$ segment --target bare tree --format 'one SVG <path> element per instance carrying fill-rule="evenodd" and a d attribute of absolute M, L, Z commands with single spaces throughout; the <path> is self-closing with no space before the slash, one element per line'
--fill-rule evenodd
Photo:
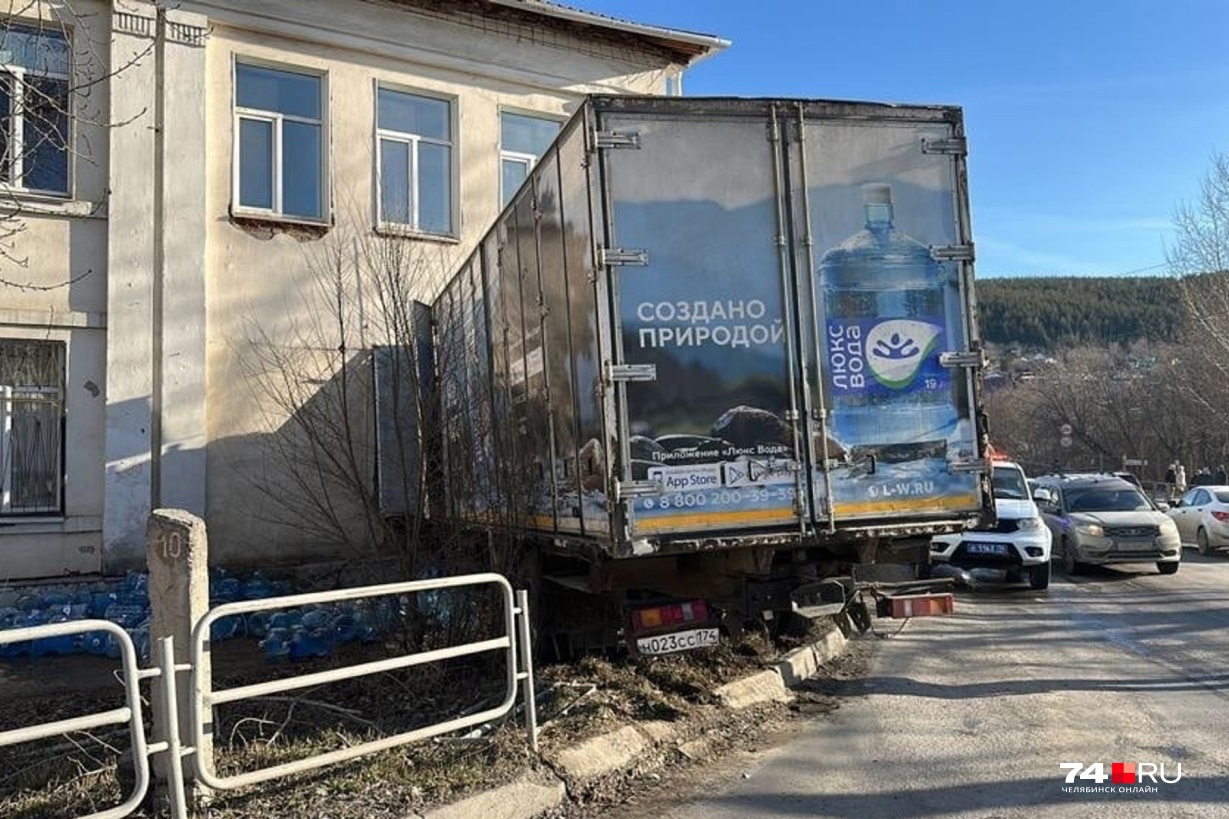
<path fill-rule="evenodd" d="M 1208 170 L 1201 181 L 1198 195 L 1194 201 L 1180 204 L 1175 210 L 1173 218 L 1175 236 L 1173 246 L 1166 248 L 1166 259 L 1177 280 L 1185 317 L 1183 363 L 1193 376 L 1185 384 L 1189 397 L 1209 409 L 1224 407 L 1229 395 L 1229 156 L 1219 152 L 1213 156 Z"/>
<path fill-rule="evenodd" d="M 994 442 L 1035 472 L 1060 468 L 1070 470 L 1119 468 L 1123 457 L 1148 462 L 1142 476 L 1160 480 L 1167 464 L 1176 459 L 1189 463 L 1210 464 L 1220 450 L 1217 422 L 1182 386 L 1192 375 L 1184 366 L 1184 349 L 1168 345 L 1135 345 L 1129 349 L 1083 347 L 1064 351 L 1058 364 L 1038 372 L 1034 379 L 992 392 L 986 400 Z"/>
<path fill-rule="evenodd" d="M 434 446 L 420 438 L 431 427 L 432 401 L 420 379 L 420 363 L 430 352 L 419 348 L 424 329 L 415 322 L 415 296 L 437 280 L 446 261 L 442 253 L 420 243 L 340 227 L 305 251 L 306 287 L 290 289 L 282 316 L 249 316 L 249 333 L 237 355 L 267 422 L 263 439 L 265 471 L 253 485 L 268 521 L 289 528 L 348 557 L 362 559 L 381 553 L 397 556 L 408 575 L 417 572 L 422 515 L 390 513 L 384 508 L 379 477 L 397 482 L 396 493 L 405 498 L 422 498 Z M 378 362 L 382 378 L 396 381 L 387 392 L 401 403 L 386 409 L 397 451 L 407 457 L 390 461 L 396 468 L 380 470 L 376 461 L 377 420 L 374 413 Z"/>
<path fill-rule="evenodd" d="M 103 162 L 99 147 L 107 130 L 128 125 L 145 114 L 145 110 L 122 122 L 111 121 L 105 91 L 113 80 L 151 54 L 156 43 L 112 65 L 107 4 L 99 4 L 97 12 L 85 11 L 90 5 L 71 0 L 0 0 L 0 115 L 0 286 L 25 291 L 50 290 L 66 286 L 90 271 L 73 272 L 60 281 L 39 281 L 23 274 L 31 261 L 18 242 L 30 216 L 39 211 L 38 203 L 71 194 L 73 164 Z"/>
<path fill-rule="evenodd" d="M 507 525 L 507 496 L 525 492 L 525 474 L 493 475 L 484 461 L 496 454 L 477 449 L 476 441 L 494 442 L 490 395 L 491 383 L 474 377 L 484 350 L 472 330 L 473 316 L 439 304 L 432 315 L 420 299 L 439 288 L 451 258 L 441 245 L 373 233 L 357 215 L 305 249 L 301 281 L 287 288 L 285 309 L 249 316 L 246 337 L 235 342 L 236 359 L 266 422 L 261 433 L 243 444 L 262 448 L 263 473 L 248 476 L 257 516 L 315 546 L 325 546 L 339 565 L 338 580 L 372 583 L 489 570 L 508 573 L 514 568 L 515 542 L 493 534 Z M 402 638 L 411 645 L 455 644 L 496 626 L 500 610 L 492 594 L 458 590 L 420 595 L 407 611 Z M 495 513 L 479 520 L 449 511 L 465 503 L 462 492 L 483 496 L 477 506 Z M 453 473 L 469 477 L 443 485 L 444 461 Z M 450 412 L 441 418 L 444 394 L 451 396 Z"/>

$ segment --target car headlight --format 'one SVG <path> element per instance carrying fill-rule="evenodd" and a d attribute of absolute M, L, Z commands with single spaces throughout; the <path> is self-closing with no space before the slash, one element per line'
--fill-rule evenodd
<path fill-rule="evenodd" d="M 1080 534 L 1092 537 L 1104 537 L 1104 530 L 1101 525 L 1094 523 L 1080 523 L 1075 526 L 1076 531 Z"/>
<path fill-rule="evenodd" d="M 1164 536 L 1169 536 L 1178 537 L 1178 530 L 1176 524 L 1172 519 L 1167 518 L 1161 522 L 1159 528 L 1160 534 Z"/>
<path fill-rule="evenodd" d="M 1038 518 L 1025 518 L 1017 520 L 1017 526 L 1020 531 L 1030 531 L 1040 529 L 1043 525 L 1042 521 Z"/>

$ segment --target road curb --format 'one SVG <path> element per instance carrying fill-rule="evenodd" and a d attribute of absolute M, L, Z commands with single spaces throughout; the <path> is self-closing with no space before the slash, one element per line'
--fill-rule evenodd
<path fill-rule="evenodd" d="M 635 725 L 626 725 L 612 732 L 594 737 L 575 745 L 564 748 L 550 755 L 547 760 L 566 781 L 574 783 L 583 783 L 627 766 L 643 751 L 649 747 L 650 741 Z"/>
<path fill-rule="evenodd" d="M 535 774 L 529 773 L 508 784 L 484 791 L 444 806 L 422 813 L 423 819 L 473 819 L 478 816 L 484 819 L 531 819 L 562 804 L 567 796 L 566 787 L 560 779 L 548 774 Z"/>
<path fill-rule="evenodd" d="M 785 686 L 791 688 L 799 685 L 803 681 L 816 673 L 823 664 L 841 655 L 847 647 L 847 638 L 839 628 L 834 628 L 820 640 L 810 645 L 801 647 L 788 653 L 779 661 L 774 664 L 773 669 L 780 675 Z"/>
<path fill-rule="evenodd" d="M 790 702 L 794 695 L 786 688 L 783 676 L 775 667 L 720 686 L 713 691 L 714 696 L 726 707 L 735 710 L 740 710 L 753 706 L 771 702 Z"/>

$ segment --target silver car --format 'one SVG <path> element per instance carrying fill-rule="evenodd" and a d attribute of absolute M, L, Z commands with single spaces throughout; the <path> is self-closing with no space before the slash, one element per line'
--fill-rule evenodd
<path fill-rule="evenodd" d="M 1216 550 L 1229 547 L 1229 486 L 1199 486 L 1189 490 L 1171 507 L 1168 514 L 1177 526 L 1182 544 L 1195 544 L 1200 554 L 1209 556 Z"/>
<path fill-rule="evenodd" d="M 1177 527 L 1172 519 L 1163 512 L 1135 485 L 1119 477 L 1102 474 L 1068 474 L 1039 477 L 1035 499 L 1053 539 L 1052 555 L 1062 560 L 1064 571 L 1069 575 L 1077 574 L 1089 565 L 1154 562 L 1161 574 L 1176 574 L 1181 557 L 1181 545 Z"/>

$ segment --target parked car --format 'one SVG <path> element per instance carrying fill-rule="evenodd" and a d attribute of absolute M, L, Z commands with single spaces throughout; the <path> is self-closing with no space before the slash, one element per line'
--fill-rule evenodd
<path fill-rule="evenodd" d="M 1040 590 L 1048 587 L 1051 574 L 1051 537 L 1031 496 L 1025 474 L 1018 465 L 1008 462 L 994 462 L 992 476 L 996 522 L 988 527 L 971 529 L 964 532 L 933 537 L 931 547 L 931 563 L 945 563 L 965 569 L 988 568 L 1005 570 L 1009 581 L 1020 580 L 1026 573 L 1033 589 Z"/>
<path fill-rule="evenodd" d="M 1079 574 L 1087 565 L 1154 562 L 1161 574 L 1176 574 L 1181 560 L 1181 544 L 1176 523 L 1133 483 L 1110 474 L 1064 474 L 1043 476 L 1037 479 L 1038 487 L 1034 497 L 1052 537 L 1052 554 L 1062 560 L 1065 574 Z"/>
<path fill-rule="evenodd" d="M 1218 549 L 1229 548 L 1229 486 L 1199 486 L 1189 490 L 1170 507 L 1168 514 L 1176 524 L 1182 544 L 1194 544 L 1201 555 L 1209 555 Z"/>

